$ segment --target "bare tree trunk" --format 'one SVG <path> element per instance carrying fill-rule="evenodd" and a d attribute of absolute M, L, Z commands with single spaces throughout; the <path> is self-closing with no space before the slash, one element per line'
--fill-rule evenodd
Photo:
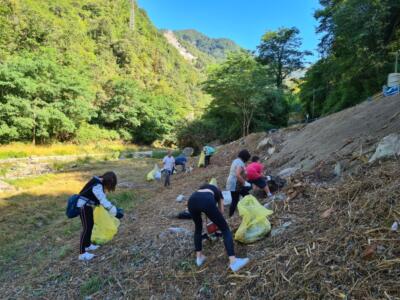
<path fill-rule="evenodd" d="M 35 145 L 36 143 L 36 106 L 34 101 L 33 117 L 34 125 L 33 123 L 32 139 L 32 144 Z M 33 100 L 36 101 L 36 100 L 37 99 Z"/>
<path fill-rule="evenodd" d="M 130 18 L 129 27 L 131 31 L 134 31 L 135 23 L 135 0 L 130 0 L 131 5 L 130 10 Z"/>

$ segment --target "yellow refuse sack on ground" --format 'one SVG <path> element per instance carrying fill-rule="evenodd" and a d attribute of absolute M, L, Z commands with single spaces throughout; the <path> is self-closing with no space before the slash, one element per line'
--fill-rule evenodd
<path fill-rule="evenodd" d="M 94 212 L 94 225 L 91 239 L 94 244 L 103 244 L 108 242 L 112 240 L 116 233 L 117 233 L 120 222 L 117 218 L 113 217 L 104 207 L 100 205 L 95 207 Z"/>
<path fill-rule="evenodd" d="M 160 179 L 161 177 L 160 169 L 159 168 L 157 164 L 155 164 L 154 168 L 148 173 L 146 177 L 147 181 L 151 181 L 156 179 Z"/>
<path fill-rule="evenodd" d="M 255 197 L 251 195 L 247 195 L 238 203 L 238 207 L 239 215 L 243 218 L 241 224 L 235 234 L 235 240 L 239 241 L 243 243 L 251 243 L 261 239 L 271 230 L 271 225 L 267 218 L 267 217 L 273 213 L 273 211 L 267 209 L 261 205 Z"/>
<path fill-rule="evenodd" d="M 216 178 L 212 178 L 209 183 L 211 185 L 215 185 L 213 186 L 218 187 L 217 181 Z"/>
<path fill-rule="evenodd" d="M 205 165 L 205 155 L 203 151 L 202 151 L 199 158 L 198 167 L 201 168 L 199 167 L 204 167 Z"/>

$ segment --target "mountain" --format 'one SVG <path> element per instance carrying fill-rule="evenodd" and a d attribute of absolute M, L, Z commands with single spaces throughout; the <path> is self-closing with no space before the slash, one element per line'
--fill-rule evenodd
<path fill-rule="evenodd" d="M 61 0 L 57 1 L 49 0 L 0 0 L 0 90 L 0 142 L 38 140 L 44 142 L 55 140 L 71 140 L 76 136 L 81 124 L 92 124 L 104 129 L 117 131 L 120 136 L 140 142 L 148 142 L 169 134 L 177 123 L 198 111 L 208 100 L 199 87 L 203 75 L 172 46 L 152 23 L 145 12 L 129 0 Z M 153 136 L 142 139 L 145 133 Z M 68 91 L 66 86 L 75 88 Z"/>
<path fill-rule="evenodd" d="M 189 44 L 194 47 L 199 51 L 207 55 L 212 58 L 217 62 L 220 62 L 224 60 L 229 52 L 238 51 L 242 48 L 233 41 L 229 39 L 223 38 L 211 38 L 193 29 L 187 30 L 179 30 L 173 31 L 178 40 L 185 45 Z"/>

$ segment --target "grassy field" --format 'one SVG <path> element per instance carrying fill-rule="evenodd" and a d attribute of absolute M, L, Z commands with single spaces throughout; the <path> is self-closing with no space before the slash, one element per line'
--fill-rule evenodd
<path fill-rule="evenodd" d="M 36 145 L 20 143 L 14 143 L 7 145 L 0 146 L 0 159 L 17 158 L 21 158 L 35 156 L 47 156 L 74 155 L 97 154 L 106 154 L 118 152 L 118 153 L 126 151 L 139 151 L 143 149 L 138 146 L 133 144 L 125 144 L 117 142 L 102 142 L 98 143 L 95 143 L 83 145 L 71 144 Z"/>
<path fill-rule="evenodd" d="M 119 182 L 140 184 L 145 182 L 145 174 L 152 168 L 154 161 L 150 160 L 98 161 L 79 165 L 56 174 L 49 174 L 20 179 L 9 180 L 8 183 L 17 187 L 17 192 L 0 193 L 0 282 L 6 280 L 16 274 L 20 275 L 35 276 L 41 268 L 42 264 L 47 263 L 51 260 L 58 260 L 71 255 L 77 255 L 80 227 L 80 218 L 68 219 L 65 215 L 66 200 L 71 194 L 79 192 L 84 183 L 94 175 L 99 175 L 108 170 L 113 170 L 117 173 Z M 110 194 L 109 199 L 128 212 L 138 203 L 146 198 L 146 194 L 142 192 L 139 194 L 132 189 L 117 188 L 117 192 Z M 84 288 L 89 290 L 94 287 L 88 286 Z M 72 238 L 77 243 L 69 242 Z M 26 285 L 27 290 L 32 288 Z"/>

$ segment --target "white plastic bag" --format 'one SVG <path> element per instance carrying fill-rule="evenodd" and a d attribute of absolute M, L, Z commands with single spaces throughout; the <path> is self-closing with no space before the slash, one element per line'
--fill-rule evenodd
<path fill-rule="evenodd" d="M 222 191 L 222 193 L 224 201 L 224 205 L 227 206 L 225 205 L 230 205 L 232 202 L 232 196 L 231 191 Z"/>

